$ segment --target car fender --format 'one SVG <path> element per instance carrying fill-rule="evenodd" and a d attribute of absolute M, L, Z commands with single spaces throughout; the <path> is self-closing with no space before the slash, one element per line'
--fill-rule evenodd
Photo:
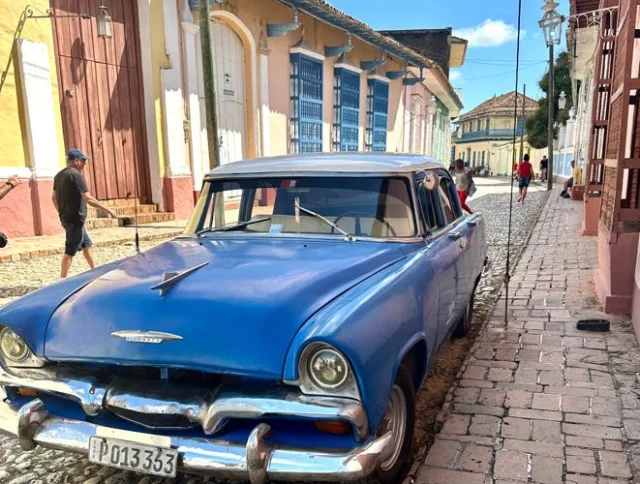
<path fill-rule="evenodd" d="M 402 360 L 417 342 L 423 340 L 427 343 L 427 352 L 435 341 L 431 342 L 423 324 L 423 312 L 438 305 L 438 292 L 434 269 L 421 249 L 406 258 L 384 269 L 351 289 L 312 316 L 298 332 L 292 342 L 285 362 L 283 381 L 293 382 L 299 380 L 298 361 L 301 353 L 307 345 L 317 342 L 330 344 L 339 350 L 348 358 L 355 373 L 363 403 L 368 412 L 370 431 L 374 433 L 382 418 L 389 400 L 393 383 Z"/>

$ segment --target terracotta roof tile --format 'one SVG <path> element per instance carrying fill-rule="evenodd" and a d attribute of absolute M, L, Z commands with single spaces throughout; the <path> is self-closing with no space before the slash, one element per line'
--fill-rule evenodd
<path fill-rule="evenodd" d="M 502 95 L 494 97 L 482 103 L 475 108 L 459 117 L 459 121 L 463 121 L 481 116 L 507 114 L 513 114 L 516 100 L 516 92 L 514 91 Z M 525 97 L 526 102 L 525 107 L 525 112 L 530 113 L 538 108 L 538 102 L 531 98 Z M 522 95 L 518 93 L 517 99 L 520 113 L 522 106 Z"/>

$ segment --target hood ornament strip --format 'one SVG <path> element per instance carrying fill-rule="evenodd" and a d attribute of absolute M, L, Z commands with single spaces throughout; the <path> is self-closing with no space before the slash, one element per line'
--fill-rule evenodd
<path fill-rule="evenodd" d="M 164 332 L 131 330 L 124 330 L 111 333 L 112 336 L 124 339 L 128 342 L 154 344 L 159 344 L 165 341 L 178 341 L 183 340 L 182 336 Z"/>
<path fill-rule="evenodd" d="M 160 290 L 160 296 L 164 296 L 174 285 L 189 275 L 201 268 L 207 265 L 210 262 L 205 262 L 201 264 L 191 268 L 179 273 L 173 272 L 169 272 L 165 273 L 163 278 L 163 282 L 152 287 L 151 286 L 151 290 Z"/>

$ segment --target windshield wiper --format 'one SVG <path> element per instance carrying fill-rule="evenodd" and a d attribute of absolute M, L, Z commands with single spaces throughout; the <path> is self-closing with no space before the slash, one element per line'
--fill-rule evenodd
<path fill-rule="evenodd" d="M 199 230 L 195 235 L 199 236 L 205 233 L 210 233 L 231 231 L 240 229 L 250 225 L 263 222 L 268 221 L 272 219 L 272 217 L 264 217 L 263 218 L 250 220 L 226 227 L 218 228 L 211 228 L 211 227 Z"/>
<path fill-rule="evenodd" d="M 313 216 L 323 221 L 345 236 L 345 241 L 353 241 L 357 240 L 350 234 L 342 229 L 337 225 L 319 214 L 301 206 L 297 196 L 295 199 L 295 208 L 296 212 L 301 211 Z"/>

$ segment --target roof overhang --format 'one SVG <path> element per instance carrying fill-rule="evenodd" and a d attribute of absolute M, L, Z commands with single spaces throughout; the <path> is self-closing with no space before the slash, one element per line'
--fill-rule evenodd
<path fill-rule="evenodd" d="M 457 95 L 458 94 L 452 95 L 452 90 L 447 86 L 451 85 L 447 82 L 445 85 L 436 73 L 432 70 L 427 70 L 423 72 L 423 84 L 432 94 L 442 102 L 449 111 L 449 118 L 455 118 L 459 115 L 462 105 Z M 417 77 L 420 75 L 420 70 L 415 68 L 410 68 L 411 73 Z"/>
<path fill-rule="evenodd" d="M 461 67 L 465 63 L 466 54 L 468 46 L 468 41 L 457 37 L 451 37 L 451 50 L 449 62 L 450 67 L 455 68 Z"/>

